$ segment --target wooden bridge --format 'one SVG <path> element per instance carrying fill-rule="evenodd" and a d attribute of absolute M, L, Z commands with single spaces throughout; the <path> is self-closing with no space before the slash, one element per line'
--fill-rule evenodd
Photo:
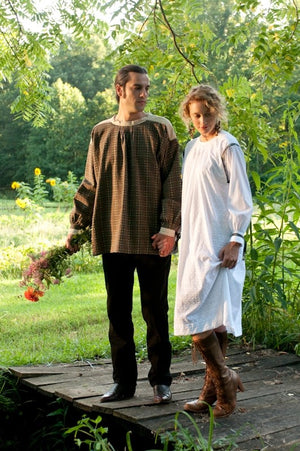
<path fill-rule="evenodd" d="M 12 367 L 8 369 L 28 388 L 48 397 L 64 399 L 74 407 L 91 416 L 99 415 L 111 425 L 119 436 L 130 430 L 132 434 L 134 451 L 144 451 L 160 447 L 154 445 L 154 436 L 168 430 L 174 430 L 174 421 L 176 413 L 182 410 L 185 401 L 197 398 L 203 382 L 205 364 L 200 360 L 196 365 L 191 362 L 190 352 L 173 358 L 171 370 L 174 378 L 172 386 L 173 399 L 169 405 L 155 405 L 152 400 L 153 392 L 147 380 L 149 366 L 147 362 L 138 365 L 139 376 L 136 395 L 131 399 L 122 402 L 100 403 L 100 397 L 112 384 L 112 366 L 109 360 L 41 366 Z M 239 373 L 245 387 L 245 393 L 238 393 L 238 400 L 236 412 L 231 417 L 216 420 L 213 432 L 214 450 L 228 449 L 226 443 L 235 443 L 233 449 L 241 451 L 254 450 L 300 451 L 300 358 L 294 354 L 280 353 L 270 350 L 258 350 L 254 351 L 231 345 L 228 352 L 227 365 Z M 191 414 L 199 429 L 197 433 L 190 416 L 180 413 L 178 419 L 180 424 L 195 436 L 195 444 L 200 430 L 202 438 L 207 439 L 209 432 L 209 415 Z M 115 449 L 119 451 L 125 450 L 123 446 Z M 201 449 L 195 445 L 195 451 Z"/>

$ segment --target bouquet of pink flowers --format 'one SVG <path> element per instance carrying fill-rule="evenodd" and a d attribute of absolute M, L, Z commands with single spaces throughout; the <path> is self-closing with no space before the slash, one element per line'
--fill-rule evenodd
<path fill-rule="evenodd" d="M 26 287 L 26 291 L 24 293 L 25 298 L 33 302 L 37 302 L 39 298 L 43 296 L 45 291 L 49 288 L 51 284 L 57 284 L 61 283 L 64 277 L 71 277 L 70 260 L 71 252 L 64 246 L 58 246 L 47 251 L 43 251 L 38 254 L 33 254 L 29 255 L 31 262 L 28 268 L 23 271 L 22 280 L 19 286 Z M 88 228 L 74 235 L 72 242 L 81 246 L 90 240 L 90 229 Z"/>

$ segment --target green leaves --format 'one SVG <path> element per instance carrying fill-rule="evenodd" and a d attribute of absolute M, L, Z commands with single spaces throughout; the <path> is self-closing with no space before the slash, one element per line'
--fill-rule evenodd
<path fill-rule="evenodd" d="M 251 175 L 253 180 L 255 184 L 256 191 L 260 191 L 261 185 L 261 179 L 259 174 L 255 171 L 251 171 Z"/>
<path fill-rule="evenodd" d="M 48 72 L 50 68 L 49 57 L 57 51 L 59 47 L 65 40 L 66 32 L 71 33 L 78 40 L 87 40 L 92 32 L 96 29 L 98 33 L 104 31 L 106 27 L 99 18 L 98 12 L 101 4 L 96 0 L 71 0 L 55 3 L 52 8 L 43 10 L 30 0 L 16 0 L 13 5 L 10 1 L 0 5 L 0 84 L 6 82 L 14 82 L 20 93 L 11 106 L 12 111 L 27 121 L 33 121 L 33 125 L 40 126 L 45 123 L 47 114 L 52 110 L 49 104 Z"/>
<path fill-rule="evenodd" d="M 89 450 L 109 451 L 113 451 L 115 449 L 108 440 L 106 436 L 108 432 L 108 428 L 99 424 L 103 421 L 101 415 L 94 419 L 83 415 L 83 417 L 77 422 L 77 426 L 72 427 L 68 429 L 65 433 L 66 435 L 70 434 L 74 435 L 74 443 L 80 448 L 83 444 L 87 445 Z"/>

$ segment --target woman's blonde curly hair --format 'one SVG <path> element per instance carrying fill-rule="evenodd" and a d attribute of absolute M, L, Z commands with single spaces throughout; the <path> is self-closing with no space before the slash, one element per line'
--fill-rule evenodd
<path fill-rule="evenodd" d="M 180 108 L 180 112 L 183 119 L 186 124 L 190 128 L 191 123 L 190 112 L 190 104 L 195 101 L 200 101 L 204 102 L 207 107 L 211 112 L 215 112 L 217 117 L 216 131 L 218 132 L 221 127 L 221 121 L 224 122 L 227 120 L 227 115 L 225 107 L 225 102 L 222 96 L 216 89 L 209 85 L 204 84 L 200 84 L 200 85 L 193 87 L 183 101 Z"/>

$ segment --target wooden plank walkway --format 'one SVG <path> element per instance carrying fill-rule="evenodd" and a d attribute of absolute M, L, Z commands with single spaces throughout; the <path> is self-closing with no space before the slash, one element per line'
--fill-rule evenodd
<path fill-rule="evenodd" d="M 203 381 L 205 365 L 200 359 L 196 365 L 192 363 L 190 353 L 188 352 L 178 357 L 174 356 L 171 369 L 174 378 L 172 386 L 173 399 L 171 403 L 166 405 L 155 405 L 152 401 L 152 389 L 147 380 L 149 362 L 139 364 L 139 378 L 135 397 L 127 401 L 100 404 L 99 400 L 101 396 L 111 385 L 112 366 L 109 360 L 42 366 L 12 367 L 8 369 L 27 387 L 46 396 L 62 398 L 84 413 L 91 414 L 100 414 L 103 418 L 109 418 L 111 425 L 114 421 L 122 431 L 132 431 L 132 436 L 152 440 L 156 433 L 174 429 L 174 420 L 176 412 L 182 411 L 184 402 L 198 397 Z M 250 351 L 244 348 L 231 345 L 228 350 L 227 365 L 239 372 L 246 391 L 238 394 L 237 410 L 230 417 L 216 420 L 212 439 L 217 443 L 213 449 L 227 449 L 225 445 L 220 445 L 220 440 L 226 438 L 227 442 L 231 438 L 236 450 L 288 450 L 300 451 L 300 358 L 293 354 L 280 353 L 270 350 Z M 209 430 L 209 416 L 192 414 L 203 437 L 207 439 Z M 195 441 L 197 434 L 189 417 L 181 412 L 179 416 L 180 424 L 188 429 L 190 433 L 195 435 Z M 150 448 L 144 448 L 139 444 L 135 451 L 143 451 Z"/>

